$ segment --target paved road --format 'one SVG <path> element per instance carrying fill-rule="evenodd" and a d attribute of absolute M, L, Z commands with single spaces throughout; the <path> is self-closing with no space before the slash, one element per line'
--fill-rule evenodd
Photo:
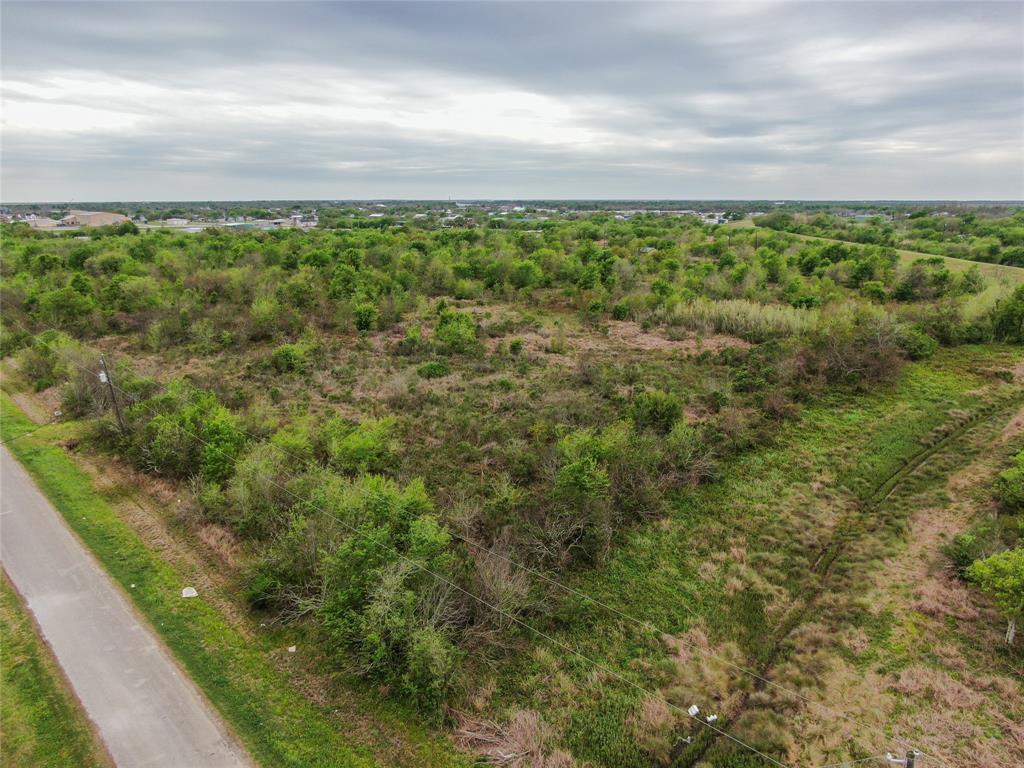
<path fill-rule="evenodd" d="M 117 765 L 121 768 L 219 768 L 251 765 L 242 750 L 235 745 L 207 703 L 129 606 L 128 601 L 68 528 L 6 446 L 0 448 L 0 562 L 24 600 Z"/>

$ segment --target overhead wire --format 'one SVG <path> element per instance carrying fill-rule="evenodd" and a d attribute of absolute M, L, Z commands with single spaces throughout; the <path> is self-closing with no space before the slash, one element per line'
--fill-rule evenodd
<path fill-rule="evenodd" d="M 514 615 L 479 596 L 431 569 L 414 558 L 409 557 L 396 548 L 372 537 L 321 506 L 311 502 L 275 480 L 268 480 L 269 483 L 339 523 L 354 535 L 373 545 L 389 551 L 407 564 L 423 572 L 481 604 L 621 682 L 649 696 L 658 696 L 657 692 L 642 685 L 611 668 L 591 658 L 569 645 L 536 628 Z M 768 755 L 723 729 L 704 719 L 690 715 L 688 711 L 666 700 L 667 705 L 696 722 L 781 768 L 792 767 Z M 206 441 L 199 435 L 174 422 L 173 424 L 179 431 L 190 436 L 205 446 L 216 451 L 233 463 L 237 463 L 239 457 L 230 455 L 221 448 Z M 66 358 L 71 363 L 87 373 L 96 374 L 76 361 Z M 136 405 L 155 415 L 160 414 L 140 401 Z M 129 392 L 113 384 L 116 390 L 130 396 Z"/>
<path fill-rule="evenodd" d="M 567 593 L 583 599 L 590 603 L 639 626 L 662 636 L 670 635 L 652 623 L 638 618 L 587 594 L 576 588 L 565 584 L 532 567 L 508 557 L 454 531 L 445 529 L 450 535 L 477 550 L 485 552 L 509 564 L 533 575 L 545 582 Z M 799 692 L 778 683 L 696 644 L 680 638 L 674 638 L 709 659 L 717 661 L 736 671 L 775 689 L 790 695 L 837 718 L 863 726 L 865 724 L 854 716 L 844 713 L 817 700 L 810 698 Z M 908 748 L 916 748 L 917 744 L 870 728 L 867 730 Z M 947 765 L 946 761 L 934 755 L 917 750 L 920 757 L 931 759 L 941 765 Z M 280 446 L 274 445 L 275 449 L 294 459 L 302 458 Z M 273 481 L 269 482 L 280 488 L 301 501 L 306 501 L 289 489 Z M 97 374 L 69 357 L 65 356 L 67 360 L 87 373 Z M 134 394 L 114 384 L 114 389 L 133 399 Z M 61 350 L 43 340 L 36 340 L 59 354 Z M 255 440 L 260 440 L 261 437 L 241 428 L 242 433 Z M 207 445 L 199 436 L 180 427 L 183 431 Z M 693 616 L 698 615 L 686 605 L 685 610 Z M 519 623 L 515 616 L 505 613 L 507 617 Z M 33 333 L 22 324 L 15 320 L 26 332 Z M 482 602 L 482 598 L 466 593 Z M 56 329 L 49 328 L 44 330 L 60 332 Z M 146 408 L 151 413 L 155 413 L 152 409 Z M 136 405 L 143 405 L 140 401 Z"/>

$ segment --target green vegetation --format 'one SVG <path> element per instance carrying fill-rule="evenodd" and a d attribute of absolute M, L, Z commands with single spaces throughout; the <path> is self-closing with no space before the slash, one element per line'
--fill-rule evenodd
<path fill-rule="evenodd" d="M 84 242 L 5 229 L 2 348 L 15 356 L 20 384 L 61 399 L 61 411 L 80 419 L 78 450 L 107 453 L 170 483 L 182 500 L 171 522 L 194 534 L 215 530 L 238 554 L 225 566 L 232 595 L 254 620 L 294 628 L 322 653 L 326 672 L 345 676 L 356 690 L 380 691 L 404 720 L 455 733 L 460 742 L 482 750 L 522 747 L 538 765 L 741 764 L 738 747 L 708 732 L 683 747 L 694 727 L 680 710 L 697 700 L 720 711 L 721 723 L 768 754 L 822 762 L 861 758 L 878 747 L 861 734 L 849 745 L 828 742 L 829 720 L 774 697 L 717 660 L 682 661 L 687 642 L 797 689 L 830 695 L 824 679 L 836 663 L 862 664 L 835 643 L 856 631 L 886 675 L 908 666 L 863 600 L 876 564 L 897 550 L 913 520 L 915 497 L 933 499 L 960 462 L 992 449 L 955 450 L 1019 406 L 1023 293 L 976 270 L 953 271 L 939 258 L 905 262 L 890 242 L 852 243 L 807 240 L 790 232 L 703 224 L 693 216 L 616 218 L 606 213 L 533 222 L 510 217 L 481 228 L 402 223 L 322 210 L 320 229 L 299 230 L 115 233 Z M 996 521 L 954 531 L 948 547 L 961 574 L 991 587 L 979 562 L 1016 545 L 1019 480 L 1012 469 L 986 475 L 1003 504 Z M 252 704 L 216 687 L 199 658 L 194 673 L 256 753 L 269 747 L 251 733 Z M 121 430 L 92 371 L 98 351 L 112 359 L 125 420 Z M 64 304 L 49 295 L 67 288 L 89 300 Z M 637 683 L 649 696 L 599 671 L 602 666 Z"/>
<path fill-rule="evenodd" d="M 0 742 L 0 763 L 25 768 L 60 768 L 71 765 L 87 768 L 104 768 L 111 763 L 93 733 L 88 721 L 41 638 L 36 633 L 31 620 L 5 576 L 0 574 L 0 677 L 3 705 L 0 709 L 0 729 L 4 735 Z"/>
<path fill-rule="evenodd" d="M 982 216 L 971 210 L 951 212 L 922 210 L 870 217 L 845 218 L 827 213 L 808 214 L 774 213 L 758 217 L 756 224 L 775 229 L 865 244 L 880 245 L 974 261 L 1024 267 L 1024 213 L 1018 211 L 1006 216 Z"/>
<path fill-rule="evenodd" d="M 60 427 L 50 427 L 17 440 L 11 440 L 34 429 L 4 393 L 0 400 L 2 437 L 71 526 L 125 590 L 259 763 L 278 766 L 369 766 L 377 764 L 371 747 L 355 745 L 330 713 L 309 702 L 283 682 L 282 675 L 269 661 L 271 637 L 261 641 L 227 622 L 204 598 L 181 602 L 179 595 L 185 579 L 173 566 L 151 551 L 93 490 L 89 479 L 59 448 L 49 445 L 46 436 Z M 417 765 L 459 765 L 459 757 L 443 746 L 424 739 L 418 746 Z M 401 726 L 410 743 L 422 737 L 414 724 Z M 373 714 L 384 723 L 395 716 L 379 710 Z"/>
<path fill-rule="evenodd" d="M 974 562 L 967 571 L 968 578 L 977 583 L 980 589 L 990 595 L 1000 610 L 1008 620 L 1006 642 L 1011 645 L 1014 641 L 1017 622 L 1024 620 L 1024 548 L 1014 548 Z"/>

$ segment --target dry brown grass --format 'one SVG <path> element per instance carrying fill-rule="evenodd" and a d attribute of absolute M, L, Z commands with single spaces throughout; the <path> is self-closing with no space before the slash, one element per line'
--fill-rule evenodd
<path fill-rule="evenodd" d="M 966 686 L 946 673 L 936 668 L 920 666 L 911 666 L 901 671 L 897 680 L 888 687 L 902 694 L 918 697 L 926 696 L 946 707 L 960 710 L 978 707 L 984 700 L 984 696 Z"/>
<path fill-rule="evenodd" d="M 978 617 L 978 611 L 974 599 L 964 584 L 947 576 L 938 575 L 922 582 L 915 591 L 914 598 L 910 604 L 913 609 L 937 618 L 950 617 L 962 620 L 970 620 Z"/>
<path fill-rule="evenodd" d="M 631 730 L 638 746 L 649 754 L 659 764 L 666 765 L 670 762 L 676 718 L 675 713 L 663 696 L 656 694 L 644 699 L 638 709 L 626 722 Z"/>
<path fill-rule="evenodd" d="M 226 565 L 232 568 L 237 568 L 239 564 L 238 560 L 241 554 L 241 548 L 237 539 L 232 532 L 222 526 L 212 523 L 200 525 L 196 532 L 197 538 L 214 556 L 218 558 Z"/>
<path fill-rule="evenodd" d="M 464 713 L 458 714 L 458 726 L 454 735 L 456 742 L 475 751 L 493 764 L 515 768 L 573 768 L 578 764 L 568 753 L 553 746 L 556 734 L 537 712 L 530 710 L 522 710 L 515 713 L 508 723 L 501 724 L 494 721 L 472 717 Z"/>

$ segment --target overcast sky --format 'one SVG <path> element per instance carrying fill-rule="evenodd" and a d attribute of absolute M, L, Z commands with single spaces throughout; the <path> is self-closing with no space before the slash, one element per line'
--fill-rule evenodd
<path fill-rule="evenodd" d="M 1024 199 L 1024 4 L 1019 2 L 807 3 L 343 3 L 51 3 L 2 2 L 3 118 L 2 201 L 354 198 L 615 198 Z"/>

